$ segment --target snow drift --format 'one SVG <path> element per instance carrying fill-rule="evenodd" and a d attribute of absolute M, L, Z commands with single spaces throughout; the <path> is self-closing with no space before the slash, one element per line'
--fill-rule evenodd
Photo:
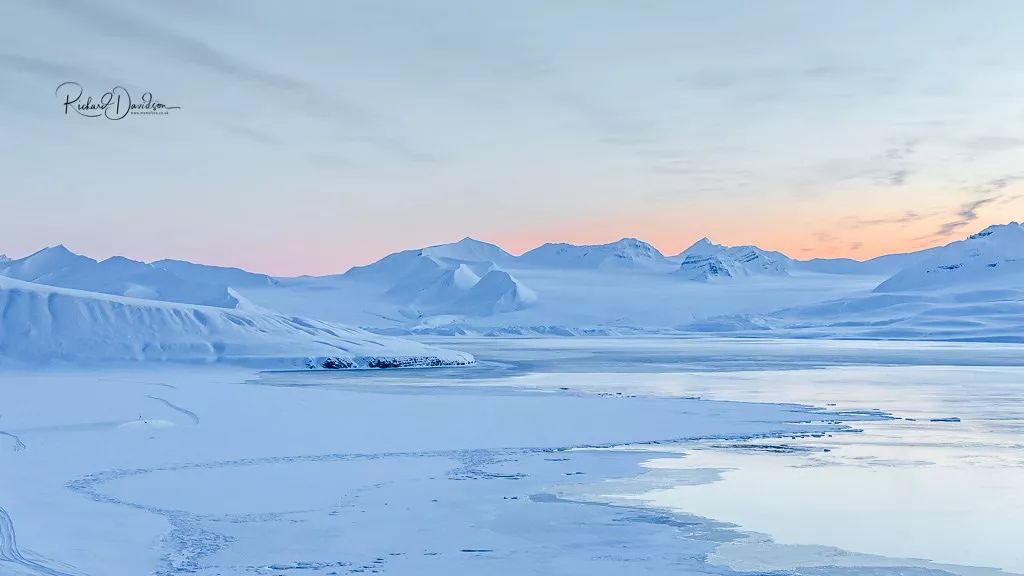
<path fill-rule="evenodd" d="M 90 364 L 133 361 L 225 362 L 272 368 L 340 368 L 459 365 L 473 363 L 469 354 L 430 347 L 416 342 L 370 334 L 362 330 L 285 315 L 128 298 L 48 286 L 0 277 L 0 359 L 18 363 L 42 364 L 61 362 Z"/>

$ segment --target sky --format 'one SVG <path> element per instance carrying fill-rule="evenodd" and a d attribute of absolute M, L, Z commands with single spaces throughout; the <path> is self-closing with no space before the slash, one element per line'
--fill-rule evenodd
<path fill-rule="evenodd" d="M 94 257 L 177 258 L 283 275 L 336 273 L 394 251 L 474 237 L 518 253 L 546 242 L 600 243 L 636 236 L 673 255 L 704 235 L 725 244 L 754 244 L 799 258 L 844 256 L 860 259 L 954 241 L 991 224 L 1024 219 L 1024 4 L 1016 1 L 591 1 L 305 0 L 290 2 L 199 0 L 4 0 L 0 5 L 0 249 L 14 258 L 58 243 Z M 118 85 L 137 104 L 145 93 L 175 110 L 114 120 L 80 116 L 57 85 L 72 81 L 95 100 Z"/>

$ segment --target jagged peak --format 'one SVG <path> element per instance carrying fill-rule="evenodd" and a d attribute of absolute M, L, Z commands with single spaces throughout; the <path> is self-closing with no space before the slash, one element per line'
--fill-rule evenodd
<path fill-rule="evenodd" d="M 1012 232 L 1024 230 L 1024 224 L 1014 221 L 1004 224 L 997 224 L 991 225 L 980 231 L 967 237 L 967 240 L 974 240 L 986 237 L 1006 231 Z"/>
<path fill-rule="evenodd" d="M 438 244 L 425 247 L 421 250 L 428 250 L 434 248 L 451 247 L 455 246 L 466 247 L 479 247 L 496 248 L 501 249 L 497 245 L 468 236 L 466 236 L 457 241 Z"/>
<path fill-rule="evenodd" d="M 729 246 L 721 245 L 715 243 L 705 236 L 695 242 L 676 256 L 679 257 L 684 257 L 693 254 L 704 254 L 711 252 L 729 249 Z"/>
<path fill-rule="evenodd" d="M 610 243 L 612 245 L 619 245 L 642 246 L 653 247 L 652 245 L 646 242 L 641 240 L 634 237 L 625 237 L 617 241 Z"/>
<path fill-rule="evenodd" d="M 44 248 L 33 253 L 18 260 L 12 260 L 14 264 L 22 263 L 20 264 L 34 263 L 37 265 L 44 262 L 50 263 L 57 262 L 71 262 L 75 261 L 84 262 L 88 261 L 95 262 L 92 258 L 75 253 L 62 244 L 58 244 Z"/>
<path fill-rule="evenodd" d="M 472 260 L 481 260 L 504 259 L 512 257 L 506 251 L 497 245 L 472 238 L 467 236 L 456 242 L 431 246 L 419 250 L 419 255 L 433 256 L 445 258 Z"/>
<path fill-rule="evenodd" d="M 635 251 L 640 253 L 645 256 L 658 257 L 663 257 L 663 254 L 651 244 L 636 238 L 628 237 L 609 244 L 604 245 L 604 246 L 621 251 Z"/>
<path fill-rule="evenodd" d="M 465 245 L 486 246 L 490 247 L 492 246 L 496 247 L 496 245 L 470 237 L 471 236 L 467 236 L 454 243 L 456 245 Z"/>
<path fill-rule="evenodd" d="M 145 263 L 140 261 L 135 260 L 122 256 L 116 255 L 100 261 L 101 264 L 136 264 L 145 265 Z"/>
<path fill-rule="evenodd" d="M 57 244 L 57 245 L 46 247 L 30 255 L 29 257 L 46 254 L 59 255 L 57 254 L 77 255 L 79 254 L 74 253 L 63 244 Z"/>

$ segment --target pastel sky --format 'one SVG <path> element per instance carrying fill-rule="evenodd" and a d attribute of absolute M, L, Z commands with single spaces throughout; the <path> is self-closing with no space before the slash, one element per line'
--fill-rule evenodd
<path fill-rule="evenodd" d="M 338 272 L 396 250 L 476 236 L 517 253 L 550 240 L 597 244 L 628 236 L 646 239 L 666 253 L 677 253 L 702 235 L 727 244 L 753 243 L 800 258 L 831 256 L 867 257 L 947 242 L 991 224 L 1024 218 L 1024 2 L 913 1 L 479 1 L 301 0 L 294 2 L 31 0 L 0 1 L 0 252 L 16 257 L 57 242 L 97 258 L 117 254 L 144 260 L 173 257 L 281 274 Z M 131 116 L 119 121 L 66 115 L 54 89 L 71 80 L 96 97 L 117 85 L 182 108 L 164 116 Z"/>

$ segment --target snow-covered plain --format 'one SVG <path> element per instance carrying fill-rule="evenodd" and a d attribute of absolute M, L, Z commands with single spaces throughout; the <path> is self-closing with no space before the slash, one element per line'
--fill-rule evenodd
<path fill-rule="evenodd" d="M 959 470 L 994 453 L 1010 457 L 987 462 L 1003 471 L 1020 469 L 1021 389 L 1019 346 L 998 344 L 740 340 L 547 338 L 442 340 L 477 355 L 477 365 L 425 370 L 257 373 L 228 366 L 0 371 L 0 572 L 19 575 L 222 574 L 697 574 L 995 574 L 989 569 L 938 565 L 927 560 L 1017 569 L 1012 526 L 973 526 L 989 511 L 1007 507 L 987 520 L 1009 518 L 1018 503 L 996 488 L 942 482 L 948 464 L 935 455 L 956 444 Z M 938 504 L 920 517 L 871 508 L 872 492 L 843 490 L 840 471 L 855 465 L 882 484 L 914 465 L 936 476 L 924 495 Z M 909 548 L 919 559 L 886 558 L 884 534 L 898 529 L 918 545 L 929 541 L 913 534 L 957 534 L 958 547 Z M 815 499 L 776 490 L 765 470 L 799 475 L 804 465 L 839 471 L 813 483 Z M 748 457 L 767 459 L 751 466 L 765 481 L 754 491 L 743 479 Z M 833 499 L 850 511 L 874 510 L 854 523 L 837 512 Z M 908 426 L 922 432 L 905 439 L 887 436 Z M 975 514 L 944 504 L 967 501 Z M 849 554 L 820 547 L 860 546 Z M 743 528 L 777 536 L 778 545 Z M 762 522 L 757 510 L 779 511 Z M 814 405 L 778 404 L 788 398 Z M 720 458 L 737 471 L 721 472 Z M 827 512 L 811 513 L 819 499 Z"/>

